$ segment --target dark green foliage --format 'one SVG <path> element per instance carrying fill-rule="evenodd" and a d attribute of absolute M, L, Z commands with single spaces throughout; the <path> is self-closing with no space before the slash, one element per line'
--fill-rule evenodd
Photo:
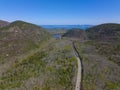
<path fill-rule="evenodd" d="M 100 25 L 90 28 L 86 30 L 86 33 L 88 37 L 88 39 L 94 40 L 107 41 L 120 41 L 120 24 L 103 24 L 101 25 Z"/>
<path fill-rule="evenodd" d="M 86 39 L 85 31 L 80 29 L 74 29 L 76 28 L 69 30 L 63 35 L 63 37 L 76 38 L 82 40 Z"/>

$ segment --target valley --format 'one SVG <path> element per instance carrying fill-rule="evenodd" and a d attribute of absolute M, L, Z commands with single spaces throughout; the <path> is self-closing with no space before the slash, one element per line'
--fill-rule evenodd
<path fill-rule="evenodd" d="M 1 21 L 0 36 L 0 90 L 119 90 L 120 88 L 120 77 L 119 79 L 120 73 L 120 24 L 104 24 L 92 27 L 84 30 L 77 28 L 73 28 L 69 30 L 57 29 L 53 29 L 50 31 L 44 28 L 37 25 L 22 21 L 15 21 L 11 23 Z M 56 36 L 53 35 L 56 34 Z"/>
<path fill-rule="evenodd" d="M 118 24 L 103 24 L 87 29 L 84 33 L 81 31 L 79 31 L 76 29 L 70 31 L 63 35 L 65 36 L 63 37 L 70 38 L 73 40 L 74 40 L 75 46 L 81 57 L 83 71 L 82 74 L 82 90 L 119 90 L 120 88 L 120 77 L 119 79 L 120 73 L 120 63 L 119 65 L 120 59 L 120 47 L 119 49 L 120 43 L 120 25 Z"/>

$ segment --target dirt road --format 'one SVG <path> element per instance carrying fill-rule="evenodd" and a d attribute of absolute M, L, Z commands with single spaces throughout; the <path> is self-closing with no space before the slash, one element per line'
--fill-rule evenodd
<path fill-rule="evenodd" d="M 82 64 L 78 53 L 73 43 L 72 42 L 73 51 L 75 56 L 76 56 L 78 64 L 78 70 L 77 74 L 76 85 L 75 90 L 81 90 L 81 82 L 82 70 Z"/>

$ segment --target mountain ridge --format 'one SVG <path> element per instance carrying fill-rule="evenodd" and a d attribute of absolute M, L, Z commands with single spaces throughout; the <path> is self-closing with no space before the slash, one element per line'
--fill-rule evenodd
<path fill-rule="evenodd" d="M 2 52 L 1 56 L 0 54 L 1 58 L 6 58 L 4 59 L 8 58 L 9 60 L 9 58 L 14 56 L 18 56 L 27 52 L 33 49 L 38 48 L 41 43 L 42 45 L 42 42 L 46 41 L 50 38 L 52 37 L 49 32 L 48 32 L 44 29 L 36 25 L 22 21 L 15 21 L 11 23 L 5 27 L 0 28 L 0 48 L 1 46 L 0 52 Z"/>
<path fill-rule="evenodd" d="M 88 28 L 86 31 L 86 33 L 89 39 L 93 39 L 96 40 L 94 39 L 99 40 L 108 40 L 106 41 L 113 40 L 120 40 L 120 24 L 110 23 L 104 23 L 106 24 L 102 24 L 92 27 L 93 28 Z"/>
<path fill-rule="evenodd" d="M 10 24 L 9 23 L 9 22 L 1 20 L 0 21 L 0 28 L 4 27 Z"/>

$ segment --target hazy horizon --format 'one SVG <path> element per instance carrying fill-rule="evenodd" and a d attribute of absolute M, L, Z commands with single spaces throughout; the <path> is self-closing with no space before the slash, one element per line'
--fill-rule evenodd
<path fill-rule="evenodd" d="M 51 25 L 50 26 L 54 25 L 52 26 L 57 25 L 55 26 L 59 25 L 58 26 L 62 25 L 66 26 L 67 25 L 92 25 L 93 26 L 103 24 L 120 24 L 119 22 L 106 22 L 95 24 L 41 24 L 37 23 L 39 24 L 29 21 L 21 20 L 14 20 L 12 21 L 0 19 L 0 20 L 9 22 L 10 23 L 17 21 L 22 21 L 35 24 L 38 25 L 47 26 Z"/>

